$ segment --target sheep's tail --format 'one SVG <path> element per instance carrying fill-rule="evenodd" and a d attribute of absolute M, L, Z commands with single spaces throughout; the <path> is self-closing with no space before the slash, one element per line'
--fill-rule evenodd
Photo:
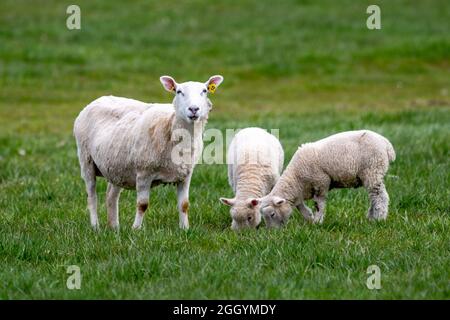
<path fill-rule="evenodd" d="M 395 161 L 396 157 L 396 154 L 394 149 L 391 143 L 386 138 L 387 148 L 388 149 L 386 149 L 389 161 L 390 162 L 391 162 Z"/>

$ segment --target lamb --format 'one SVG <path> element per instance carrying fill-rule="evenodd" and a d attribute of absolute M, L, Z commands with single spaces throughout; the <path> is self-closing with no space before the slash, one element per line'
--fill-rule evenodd
<path fill-rule="evenodd" d="M 229 147 L 227 156 L 228 170 L 228 177 L 229 183 L 235 194 L 235 198 L 220 198 L 221 202 L 226 205 L 231 206 L 230 213 L 232 217 L 232 222 L 231 229 L 238 230 L 248 227 L 255 228 L 260 224 L 261 220 L 258 203 L 251 199 L 261 197 L 269 193 L 281 174 L 283 168 L 284 158 L 284 154 L 283 149 L 278 139 L 261 128 L 246 128 L 239 131 L 232 140 Z"/>
<path fill-rule="evenodd" d="M 318 141 L 304 144 L 297 150 L 280 179 L 268 195 L 259 199 L 251 199 L 260 204 L 261 212 L 268 227 L 278 227 L 287 223 L 294 206 L 301 212 L 305 219 L 314 223 L 322 223 L 324 216 L 326 196 L 329 190 L 335 188 L 355 188 L 363 186 L 367 189 L 371 203 L 368 212 L 368 220 L 382 220 L 387 219 L 389 198 L 383 180 L 390 163 L 394 161 L 396 156 L 392 144 L 384 137 L 374 132 L 366 130 L 339 133 Z M 316 207 L 314 213 L 305 205 L 304 201 L 313 198 Z"/>
<path fill-rule="evenodd" d="M 141 228 L 145 211 L 148 206 L 150 189 L 159 184 L 173 183 L 177 185 L 177 197 L 180 229 L 188 229 L 189 188 L 194 166 L 200 158 L 203 148 L 202 134 L 212 105 L 208 97 L 208 92 L 213 93 L 223 80 L 223 76 L 215 75 L 204 83 L 191 81 L 178 84 L 172 77 L 162 76 L 160 80 L 164 88 L 175 95 L 172 104 L 146 103 L 131 99 L 111 96 L 103 96 L 93 101 L 83 109 L 75 120 L 74 129 L 82 177 L 85 181 L 88 198 L 88 207 L 90 214 L 90 222 L 93 228 L 98 228 L 96 181 L 96 177 L 104 177 L 108 182 L 106 196 L 108 223 L 112 228 L 119 228 L 118 201 L 122 188 L 137 190 L 137 207 L 133 227 L 137 229 Z M 185 149 L 182 157 L 175 157 L 180 133 L 188 133 L 181 136 L 188 138 L 190 148 Z"/>

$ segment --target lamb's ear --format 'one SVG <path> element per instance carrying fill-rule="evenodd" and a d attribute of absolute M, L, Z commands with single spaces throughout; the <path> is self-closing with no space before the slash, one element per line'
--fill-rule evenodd
<path fill-rule="evenodd" d="M 235 203 L 235 199 L 223 198 L 218 199 L 222 202 L 220 203 L 222 203 L 228 206 L 233 206 Z"/>
<path fill-rule="evenodd" d="M 274 196 L 272 200 L 273 204 L 276 206 L 281 206 L 284 202 L 285 204 L 286 200 L 282 198 L 275 196 Z"/>
<path fill-rule="evenodd" d="M 204 83 L 210 93 L 214 93 L 217 87 L 222 83 L 223 79 L 224 78 L 220 75 L 215 75 L 211 77 L 210 77 L 208 81 Z"/>
<path fill-rule="evenodd" d="M 247 200 L 249 207 L 253 208 L 254 207 L 258 206 L 260 203 L 261 202 L 260 199 L 252 198 L 251 198 Z"/>
<path fill-rule="evenodd" d="M 178 84 L 176 82 L 172 77 L 168 76 L 161 76 L 160 79 L 160 81 L 165 89 L 170 92 L 172 92 L 174 93 Z"/>

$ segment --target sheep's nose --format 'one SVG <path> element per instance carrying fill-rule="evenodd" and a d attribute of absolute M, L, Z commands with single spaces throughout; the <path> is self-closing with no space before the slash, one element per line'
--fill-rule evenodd
<path fill-rule="evenodd" d="M 194 106 L 190 107 L 187 109 L 191 112 L 193 113 L 191 114 L 196 114 L 198 112 L 199 108 L 200 107 Z"/>

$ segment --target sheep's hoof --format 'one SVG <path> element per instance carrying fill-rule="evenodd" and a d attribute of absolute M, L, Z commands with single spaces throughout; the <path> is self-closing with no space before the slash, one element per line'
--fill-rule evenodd
<path fill-rule="evenodd" d="M 120 227 L 119 229 L 119 224 L 110 224 L 109 227 L 110 229 L 115 231 L 119 231 Z"/>
<path fill-rule="evenodd" d="M 100 229 L 98 224 L 91 224 L 92 229 L 95 231 L 99 231 L 99 229 Z"/>
<path fill-rule="evenodd" d="M 373 215 L 369 214 L 368 215 L 367 217 L 369 221 L 383 221 L 387 219 L 387 215 L 381 214 L 377 214 Z"/>
<path fill-rule="evenodd" d="M 314 224 L 319 224 L 320 226 L 323 222 L 323 216 L 319 216 L 321 217 L 315 217 L 313 221 Z"/>
<path fill-rule="evenodd" d="M 188 230 L 189 228 L 189 224 L 185 224 L 181 223 L 179 225 L 180 229 L 184 230 Z"/>
<path fill-rule="evenodd" d="M 142 227 L 142 225 L 139 225 L 133 224 L 132 229 L 135 230 L 140 230 Z"/>
<path fill-rule="evenodd" d="M 306 220 L 307 222 L 312 224 L 316 223 L 316 218 L 315 220 L 314 216 L 313 216 L 306 218 Z"/>

